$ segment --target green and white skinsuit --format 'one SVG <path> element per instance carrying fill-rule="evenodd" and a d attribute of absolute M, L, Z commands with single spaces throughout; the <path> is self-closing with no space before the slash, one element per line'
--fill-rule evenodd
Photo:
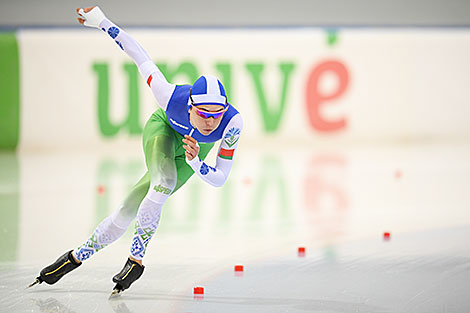
<path fill-rule="evenodd" d="M 134 218 L 136 218 L 135 231 L 130 250 L 130 255 L 139 261 L 144 257 L 147 245 L 158 227 L 162 207 L 168 197 L 177 190 L 196 172 L 198 176 L 206 182 L 214 186 L 222 186 L 226 180 L 232 167 L 234 153 L 237 147 L 243 124 L 241 116 L 237 111 L 224 126 L 215 167 L 207 166 L 203 161 L 213 146 L 215 142 L 199 142 L 200 150 L 198 156 L 190 161 L 186 159 L 182 141 L 183 136 L 173 128 L 168 119 L 165 112 L 177 86 L 168 82 L 141 46 L 124 31 L 107 19 L 99 23 L 99 29 L 106 31 L 136 64 L 142 76 L 147 82 L 161 108 L 154 113 L 146 124 L 143 133 L 143 146 L 147 171 L 132 189 L 118 209 L 100 223 L 85 243 L 73 251 L 74 255 L 80 262 L 89 258 L 96 252 L 102 249 L 122 236 Z"/>

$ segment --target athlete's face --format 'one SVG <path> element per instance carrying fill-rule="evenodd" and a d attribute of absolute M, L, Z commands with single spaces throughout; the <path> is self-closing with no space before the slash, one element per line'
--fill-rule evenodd
<path fill-rule="evenodd" d="M 189 110 L 189 115 L 191 124 L 202 134 L 206 136 L 215 130 L 219 125 L 222 119 L 225 110 L 224 106 L 220 105 L 199 105 L 197 106 L 191 106 Z M 211 117 L 207 117 L 209 118 L 204 117 L 205 113 L 222 113 L 217 118 Z"/>

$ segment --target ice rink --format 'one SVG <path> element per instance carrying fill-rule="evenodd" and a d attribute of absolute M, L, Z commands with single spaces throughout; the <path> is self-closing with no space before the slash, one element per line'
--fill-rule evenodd
<path fill-rule="evenodd" d="M 115 152 L 45 152 L 9 154 L 0 153 L 0 246 L 0 312 L 117 313 L 166 312 L 170 313 L 291 312 L 470 312 L 470 146 L 466 143 L 427 144 L 422 142 L 382 146 L 378 145 L 330 146 L 315 149 L 314 142 L 307 148 L 296 147 L 279 151 L 276 146 L 254 147 L 241 145 L 228 182 L 219 190 L 206 185 L 195 176 L 164 205 L 159 228 L 148 249 L 144 262 L 146 269 L 141 279 L 116 299 L 107 300 L 114 285 L 110 279 L 122 268 L 128 254 L 133 224 L 122 238 L 93 257 L 53 286 L 42 284 L 25 290 L 42 269 L 63 253 L 83 243 L 99 222 L 117 207 L 128 189 L 145 172 L 140 148 Z M 195 286 L 204 287 L 204 297 L 195 297 L 192 291 Z M 241 275 L 234 272 L 234 265 L 245 265 Z M 307 248 L 304 256 L 298 254 L 298 247 Z M 384 232 L 390 232 L 390 240 L 384 240 Z"/>

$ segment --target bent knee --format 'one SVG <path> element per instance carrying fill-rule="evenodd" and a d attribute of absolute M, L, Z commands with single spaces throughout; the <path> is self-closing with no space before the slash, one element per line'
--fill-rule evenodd
<path fill-rule="evenodd" d="M 175 183 L 171 183 L 169 184 L 165 182 L 160 182 L 162 183 L 159 183 L 152 185 L 150 191 L 154 191 L 154 192 L 163 194 L 169 196 L 173 191 L 176 186 L 176 181 Z"/>
<path fill-rule="evenodd" d="M 150 198 L 152 201 L 163 204 L 166 200 L 173 192 L 176 186 L 177 181 L 176 177 L 170 176 L 166 177 L 161 177 L 157 180 L 151 183 L 149 190 L 146 197 Z"/>

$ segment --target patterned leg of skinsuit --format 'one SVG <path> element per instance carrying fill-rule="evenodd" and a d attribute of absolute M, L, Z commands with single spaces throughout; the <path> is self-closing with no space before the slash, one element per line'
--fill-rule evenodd
<path fill-rule="evenodd" d="M 167 120 L 163 110 L 159 109 L 154 113 L 146 124 L 143 134 L 143 143 L 146 163 L 148 171 L 133 188 L 121 206 L 112 214 L 106 218 L 99 224 L 90 237 L 85 243 L 73 251 L 75 257 L 80 261 L 84 261 L 123 235 L 132 220 L 136 217 L 135 231 L 130 250 L 130 255 L 135 259 L 140 260 L 144 257 L 147 245 L 158 227 L 162 207 L 167 198 L 182 186 L 191 176 L 194 172 L 186 162 L 182 140 L 182 136 L 172 129 Z M 214 143 L 199 143 L 200 147 L 199 157 L 204 160 Z"/>

